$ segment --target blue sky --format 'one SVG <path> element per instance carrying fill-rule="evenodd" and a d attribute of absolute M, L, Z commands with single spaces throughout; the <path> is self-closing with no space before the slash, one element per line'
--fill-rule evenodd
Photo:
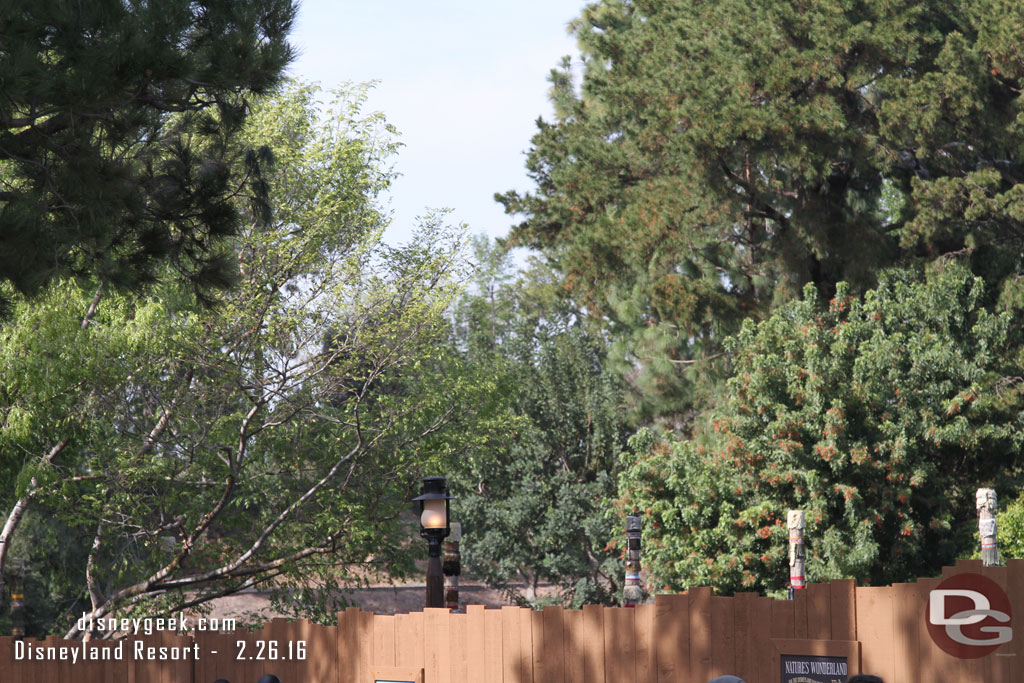
<path fill-rule="evenodd" d="M 389 198 L 394 220 L 385 237 L 391 244 L 407 240 L 417 217 L 432 208 L 451 208 L 450 223 L 468 223 L 471 232 L 503 237 L 514 222 L 492 198 L 496 191 L 530 188 L 523 161 L 538 116 L 551 119 L 547 76 L 565 54 L 576 56 L 574 40 L 566 33 L 566 26 L 583 8 L 584 0 L 526 0 L 514 2 L 383 0 L 367 2 L 303 0 L 292 41 L 301 54 L 289 71 L 293 76 L 331 88 L 346 82 L 378 81 L 366 108 L 381 111 L 401 133 L 402 148 L 394 166 L 401 175 L 394 183 Z"/>

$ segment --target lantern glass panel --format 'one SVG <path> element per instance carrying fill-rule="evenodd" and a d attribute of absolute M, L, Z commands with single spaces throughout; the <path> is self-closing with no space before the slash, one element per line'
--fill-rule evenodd
<path fill-rule="evenodd" d="M 444 529 L 447 523 L 445 505 L 446 501 L 442 499 L 423 500 L 423 511 L 421 515 L 421 525 L 426 529 Z"/>

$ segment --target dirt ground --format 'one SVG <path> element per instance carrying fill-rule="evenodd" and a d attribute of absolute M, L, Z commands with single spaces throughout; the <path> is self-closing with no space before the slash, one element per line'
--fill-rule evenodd
<path fill-rule="evenodd" d="M 422 611 L 425 606 L 425 583 L 398 585 L 380 585 L 352 591 L 339 591 L 349 606 L 357 606 L 363 610 L 383 614 L 392 614 Z M 267 620 L 282 615 L 271 608 L 268 592 L 251 591 L 215 600 L 210 617 L 240 619 L 244 614 L 256 612 Z M 498 607 L 511 604 L 500 592 L 475 581 L 463 579 L 460 583 L 460 610 L 469 605 L 483 605 L 487 607 Z M 541 586 L 541 593 L 551 592 L 555 589 L 551 586 Z"/>

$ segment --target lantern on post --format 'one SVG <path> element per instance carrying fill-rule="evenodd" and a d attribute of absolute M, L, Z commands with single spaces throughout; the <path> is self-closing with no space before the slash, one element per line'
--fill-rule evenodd
<path fill-rule="evenodd" d="M 444 607 L 444 576 L 442 572 L 441 553 L 443 539 L 450 534 L 450 501 L 454 498 L 449 495 L 447 479 L 443 477 L 427 477 L 422 480 L 421 495 L 412 500 L 419 502 L 420 522 L 420 535 L 428 541 L 428 556 L 426 591 L 426 607 Z"/>

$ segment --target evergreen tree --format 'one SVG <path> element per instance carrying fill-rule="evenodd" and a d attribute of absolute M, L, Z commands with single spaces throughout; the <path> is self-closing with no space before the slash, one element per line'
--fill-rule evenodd
<path fill-rule="evenodd" d="M 646 400 L 668 389 L 685 401 L 688 361 L 720 353 L 722 340 L 747 317 L 759 318 L 812 283 L 827 301 L 843 280 L 858 294 L 873 285 L 878 268 L 954 252 L 969 253 L 974 270 L 985 278 L 990 295 L 1020 305 L 1024 244 L 1024 171 L 1019 96 L 1024 64 L 1020 57 L 1024 6 L 999 0 L 965 3 L 900 1 L 772 0 L 756 6 L 740 0 L 604 0 L 590 4 L 573 24 L 583 60 L 582 83 L 575 83 L 568 62 L 552 76 L 556 121 L 540 121 L 527 159 L 535 190 L 498 196 L 508 212 L 524 219 L 512 232 L 511 243 L 539 248 L 556 262 L 569 292 L 583 300 L 591 313 L 624 327 L 633 375 Z"/>
<path fill-rule="evenodd" d="M 1013 390 L 1018 366 L 1005 361 L 1010 315 L 993 315 L 981 307 L 983 283 L 958 263 L 950 263 L 922 283 L 903 270 L 890 271 L 862 299 L 850 296 L 844 284 L 824 309 L 809 284 L 803 300 L 788 303 L 758 325 L 748 322 L 729 344 L 736 367 L 728 383 L 729 398 L 693 441 L 637 436 L 619 482 L 619 509 L 646 511 L 645 558 L 658 588 L 713 585 L 722 590 L 782 590 L 788 581 L 786 513 L 790 509 L 803 509 L 807 518 L 807 577 L 813 581 L 851 577 L 868 584 L 885 584 L 933 574 L 976 549 L 975 489 L 993 485 L 1003 497 L 1020 487 L 1024 423 L 1019 391 Z"/>
<path fill-rule="evenodd" d="M 153 280 L 162 264 L 171 264 L 203 297 L 231 282 L 234 272 L 224 239 L 239 229 L 236 195 L 266 196 L 256 152 L 240 153 L 232 143 L 248 112 L 247 95 L 269 92 L 294 54 L 285 39 L 297 11 L 293 0 L 164 0 L 94 0 L 83 2 L 7 0 L 0 10 L 0 253 L 0 282 L 10 282 L 19 292 L 32 293 L 57 276 L 94 276 L 110 284 L 134 287 Z M 247 163 L 239 169 L 233 160 L 241 153 Z"/>

